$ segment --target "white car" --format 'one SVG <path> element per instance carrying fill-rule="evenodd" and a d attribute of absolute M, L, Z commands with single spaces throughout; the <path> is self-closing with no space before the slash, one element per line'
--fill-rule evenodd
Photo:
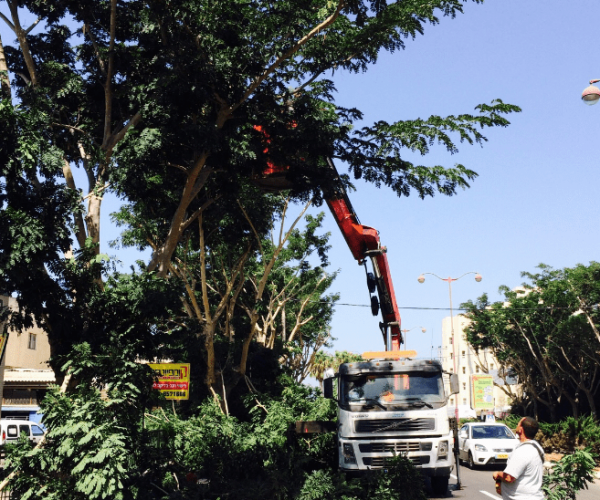
<path fill-rule="evenodd" d="M 33 444 L 39 443 L 46 432 L 41 426 L 34 422 L 26 420 L 0 419 L 0 446 L 17 441 L 23 432 Z"/>
<path fill-rule="evenodd" d="M 506 464 L 507 461 L 514 448 L 519 444 L 519 440 L 505 424 L 498 423 L 470 422 L 462 426 L 459 432 L 459 460 L 466 461 L 470 468 L 480 465 L 495 464 Z"/>

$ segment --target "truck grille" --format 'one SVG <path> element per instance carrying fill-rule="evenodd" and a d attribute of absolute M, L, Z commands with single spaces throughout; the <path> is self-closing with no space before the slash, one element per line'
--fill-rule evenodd
<path fill-rule="evenodd" d="M 359 420 L 355 421 L 355 432 L 362 433 L 388 432 L 399 431 L 416 431 L 435 430 L 435 420 L 431 418 L 412 419 L 406 418 L 402 418 L 398 419 L 372 420 Z"/>
<path fill-rule="evenodd" d="M 389 453 L 396 454 L 419 451 L 420 449 L 420 442 L 407 442 L 385 443 L 375 443 L 363 443 L 359 444 L 359 450 L 363 453 Z"/>
<path fill-rule="evenodd" d="M 387 461 L 390 457 L 387 458 L 383 457 L 363 457 L 363 465 L 374 468 L 380 468 L 385 466 Z M 415 466 L 424 465 L 429 464 L 430 460 L 430 456 L 418 456 L 416 457 L 408 457 Z"/>

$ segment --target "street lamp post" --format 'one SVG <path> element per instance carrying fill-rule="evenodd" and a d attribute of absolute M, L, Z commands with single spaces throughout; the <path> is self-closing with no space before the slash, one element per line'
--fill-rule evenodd
<path fill-rule="evenodd" d="M 468 274 L 475 274 L 475 278 L 476 282 L 480 282 L 482 278 L 480 274 L 476 272 L 467 272 L 457 278 L 442 278 L 433 273 L 423 273 L 418 278 L 419 283 L 424 283 L 426 274 L 435 276 L 437 278 L 448 283 L 449 288 L 450 310 L 451 337 L 452 343 L 453 371 L 458 377 L 458 358 L 456 354 L 456 341 L 454 332 L 453 319 L 452 292 L 451 283 L 460 279 Z M 455 420 L 456 422 L 454 426 L 454 453 L 456 462 L 457 484 L 457 488 L 461 490 L 460 470 L 458 456 L 458 427 L 459 421 L 458 398 L 457 394 L 455 404 Z"/>
<path fill-rule="evenodd" d="M 451 285 L 453 281 L 456 281 L 469 274 L 475 274 L 475 281 L 479 283 L 482 279 L 482 276 L 478 273 L 473 271 L 465 273 L 457 278 L 442 278 L 433 273 L 423 273 L 418 278 L 418 282 L 422 284 L 425 282 L 425 275 L 432 275 L 437 278 L 448 283 L 449 289 L 450 311 L 451 337 L 452 346 L 453 368 L 454 373 L 458 374 L 458 358 L 456 354 L 456 341 L 454 331 L 453 318 L 452 289 Z M 458 395 L 455 404 L 455 417 L 458 424 L 459 419 L 458 399 Z"/>
<path fill-rule="evenodd" d="M 420 327 L 413 327 L 409 329 L 404 329 L 400 331 L 404 334 L 405 334 L 403 337 L 405 349 L 408 350 L 407 343 L 407 333 L 414 329 L 419 328 L 421 329 L 422 333 L 426 333 L 426 328 L 422 327 L 418 326 Z"/>

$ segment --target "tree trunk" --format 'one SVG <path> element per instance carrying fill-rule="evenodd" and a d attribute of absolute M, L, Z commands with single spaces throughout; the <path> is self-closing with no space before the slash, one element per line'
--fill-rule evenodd
<path fill-rule="evenodd" d="M 593 418 L 597 421 L 598 419 L 597 413 L 597 409 L 594 394 L 590 390 L 582 387 L 581 389 L 583 390 L 585 394 L 589 404 L 591 413 Z"/>
<path fill-rule="evenodd" d="M 0 39 L 0 98 L 11 98 L 11 90 L 9 77 L 8 72 L 8 68 L 5 56 L 4 48 L 3 46 L 1 36 Z"/>

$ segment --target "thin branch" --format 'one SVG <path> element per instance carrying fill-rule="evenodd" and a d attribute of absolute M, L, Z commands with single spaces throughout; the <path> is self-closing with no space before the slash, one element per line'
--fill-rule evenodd
<path fill-rule="evenodd" d="M 100 51 L 96 40 L 91 30 L 88 26 L 88 22 L 85 22 L 82 29 L 83 33 L 88 35 L 92 44 L 102 75 L 106 77 L 107 74 L 105 64 L 100 54 Z"/>
<path fill-rule="evenodd" d="M 81 249 L 85 247 L 86 232 L 85 224 L 81 213 L 74 213 L 73 215 L 76 227 L 76 237 Z M 65 158 L 63 161 L 63 173 L 67 186 L 74 191 L 77 190 L 72 172 L 69 161 Z"/>
<path fill-rule="evenodd" d="M 255 237 L 262 257 L 264 258 L 264 253 L 262 245 L 261 239 L 253 223 L 245 209 L 241 203 L 239 199 L 236 199 L 237 203 L 241 210 L 244 215 L 245 218 L 249 224 Z"/>
<path fill-rule="evenodd" d="M 109 187 L 110 187 L 111 183 L 107 183 L 103 186 L 95 189 L 84 197 L 83 196 L 82 201 L 86 201 L 84 200 L 91 198 L 92 196 L 96 196 Z"/>
<path fill-rule="evenodd" d="M 34 60 L 27 40 L 27 36 L 20 24 L 17 1 L 15 0 L 7 0 L 7 3 L 11 12 L 11 15 L 14 26 L 14 30 L 17 37 L 28 72 L 33 86 L 37 88 L 38 84 Z"/>
<path fill-rule="evenodd" d="M 16 29 L 13 23 L 1 12 L 0 13 L 0 18 L 4 20 L 11 30 L 16 33 Z"/>
<path fill-rule="evenodd" d="M 8 67 L 7 63 L 3 43 L 0 35 L 0 92 L 1 90 L 0 97 L 11 97 L 11 88 Z"/>
<path fill-rule="evenodd" d="M 105 101 L 104 131 L 103 138 L 103 147 L 107 150 L 112 149 L 108 146 L 112 135 L 112 106 L 113 92 L 112 81 L 114 73 L 115 54 L 114 53 L 116 34 L 116 20 L 117 0 L 111 0 L 110 15 L 110 38 L 108 50 L 108 68 L 104 85 Z"/>
<path fill-rule="evenodd" d="M 169 166 L 174 167 L 183 171 L 183 172 L 188 173 L 188 169 L 186 167 L 176 164 L 169 162 L 167 162 L 166 165 Z"/>
<path fill-rule="evenodd" d="M 30 27 L 25 30 L 25 34 L 29 34 L 38 24 L 41 20 L 42 19 L 38 17 L 37 19 Z"/>
<path fill-rule="evenodd" d="M 73 131 L 79 132 L 85 135 L 89 138 L 93 140 L 93 137 L 86 131 L 78 127 L 73 126 L 65 124 L 54 122 L 51 123 L 52 126 L 57 126 L 65 128 L 70 130 Z"/>
<path fill-rule="evenodd" d="M 245 102 L 248 98 L 260 85 L 267 77 L 274 73 L 277 68 L 283 64 L 283 62 L 290 58 L 296 53 L 322 30 L 333 24 L 338 17 L 342 9 L 345 5 L 345 0 L 340 0 L 336 9 L 328 18 L 314 28 L 306 35 L 302 38 L 292 47 L 286 52 L 276 59 L 274 63 L 266 69 L 263 72 L 250 86 L 239 102 L 232 106 L 228 112 L 231 113 Z"/>
<path fill-rule="evenodd" d="M 223 397 L 224 406 L 225 414 L 229 415 L 227 399 L 226 390 L 223 373 L 222 368 L 220 371 L 222 387 Z"/>
<path fill-rule="evenodd" d="M 182 224 L 181 230 L 184 231 L 193 222 L 212 204 L 222 196 L 219 195 L 207 201 L 197 210 L 184 222 Z"/>
<path fill-rule="evenodd" d="M 119 131 L 111 136 L 108 142 L 108 150 L 111 151 L 125 136 L 131 127 L 133 127 L 139 123 L 142 117 L 140 113 L 136 112 L 134 116 L 128 121 L 126 125 L 122 127 Z"/>

